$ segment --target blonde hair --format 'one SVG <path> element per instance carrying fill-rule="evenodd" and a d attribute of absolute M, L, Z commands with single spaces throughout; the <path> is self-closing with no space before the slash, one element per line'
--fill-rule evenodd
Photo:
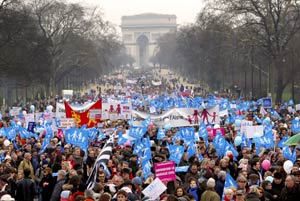
<path fill-rule="evenodd" d="M 210 161 L 210 159 L 204 158 L 201 163 L 200 168 L 201 169 L 206 169 L 206 168 Z"/>
<path fill-rule="evenodd" d="M 254 193 L 259 194 L 258 187 L 258 185 L 254 185 L 250 186 L 250 190 L 249 193 Z"/>

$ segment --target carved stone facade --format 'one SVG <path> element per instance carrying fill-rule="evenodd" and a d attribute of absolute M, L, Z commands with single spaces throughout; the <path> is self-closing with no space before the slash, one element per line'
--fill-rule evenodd
<path fill-rule="evenodd" d="M 156 53 L 157 43 L 157 39 L 164 34 L 170 32 L 175 32 L 177 28 L 176 17 L 175 15 L 158 14 L 150 13 L 141 14 L 130 16 L 123 16 L 121 24 L 122 35 L 122 39 L 124 44 L 126 48 L 127 53 L 132 56 L 135 60 L 135 66 L 140 67 L 151 65 L 149 59 Z"/>

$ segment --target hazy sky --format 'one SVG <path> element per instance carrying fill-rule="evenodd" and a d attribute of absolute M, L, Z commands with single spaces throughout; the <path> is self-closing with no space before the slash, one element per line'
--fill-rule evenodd
<path fill-rule="evenodd" d="M 196 17 L 200 10 L 203 4 L 203 0 L 68 0 L 66 1 L 82 3 L 89 6 L 99 6 L 104 14 L 104 19 L 110 21 L 116 25 L 121 25 L 121 17 L 124 15 L 134 15 L 144 13 L 174 14 L 177 16 L 177 23 L 182 25 L 195 22 Z"/>

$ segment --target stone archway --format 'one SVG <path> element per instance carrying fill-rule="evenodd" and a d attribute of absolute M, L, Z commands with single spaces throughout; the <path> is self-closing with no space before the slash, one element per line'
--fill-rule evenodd
<path fill-rule="evenodd" d="M 149 54 L 149 40 L 146 35 L 141 35 L 137 38 L 136 42 L 138 47 L 138 58 L 139 62 L 138 62 L 140 65 L 142 67 L 146 66 L 148 63 L 147 59 Z"/>

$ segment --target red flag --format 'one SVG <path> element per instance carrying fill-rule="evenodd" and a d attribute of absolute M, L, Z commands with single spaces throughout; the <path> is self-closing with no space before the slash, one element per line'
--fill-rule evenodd
<path fill-rule="evenodd" d="M 88 128 L 96 126 L 98 122 L 99 123 L 101 119 L 102 100 L 100 99 L 89 108 L 85 111 L 84 112 L 80 112 L 74 111 L 71 107 L 66 101 L 64 102 L 66 115 L 66 118 L 73 118 L 76 125 L 77 126 L 82 126 L 86 124 Z M 100 115 L 95 115 L 91 116 L 90 114 L 90 110 L 98 110 L 100 113 Z"/>

